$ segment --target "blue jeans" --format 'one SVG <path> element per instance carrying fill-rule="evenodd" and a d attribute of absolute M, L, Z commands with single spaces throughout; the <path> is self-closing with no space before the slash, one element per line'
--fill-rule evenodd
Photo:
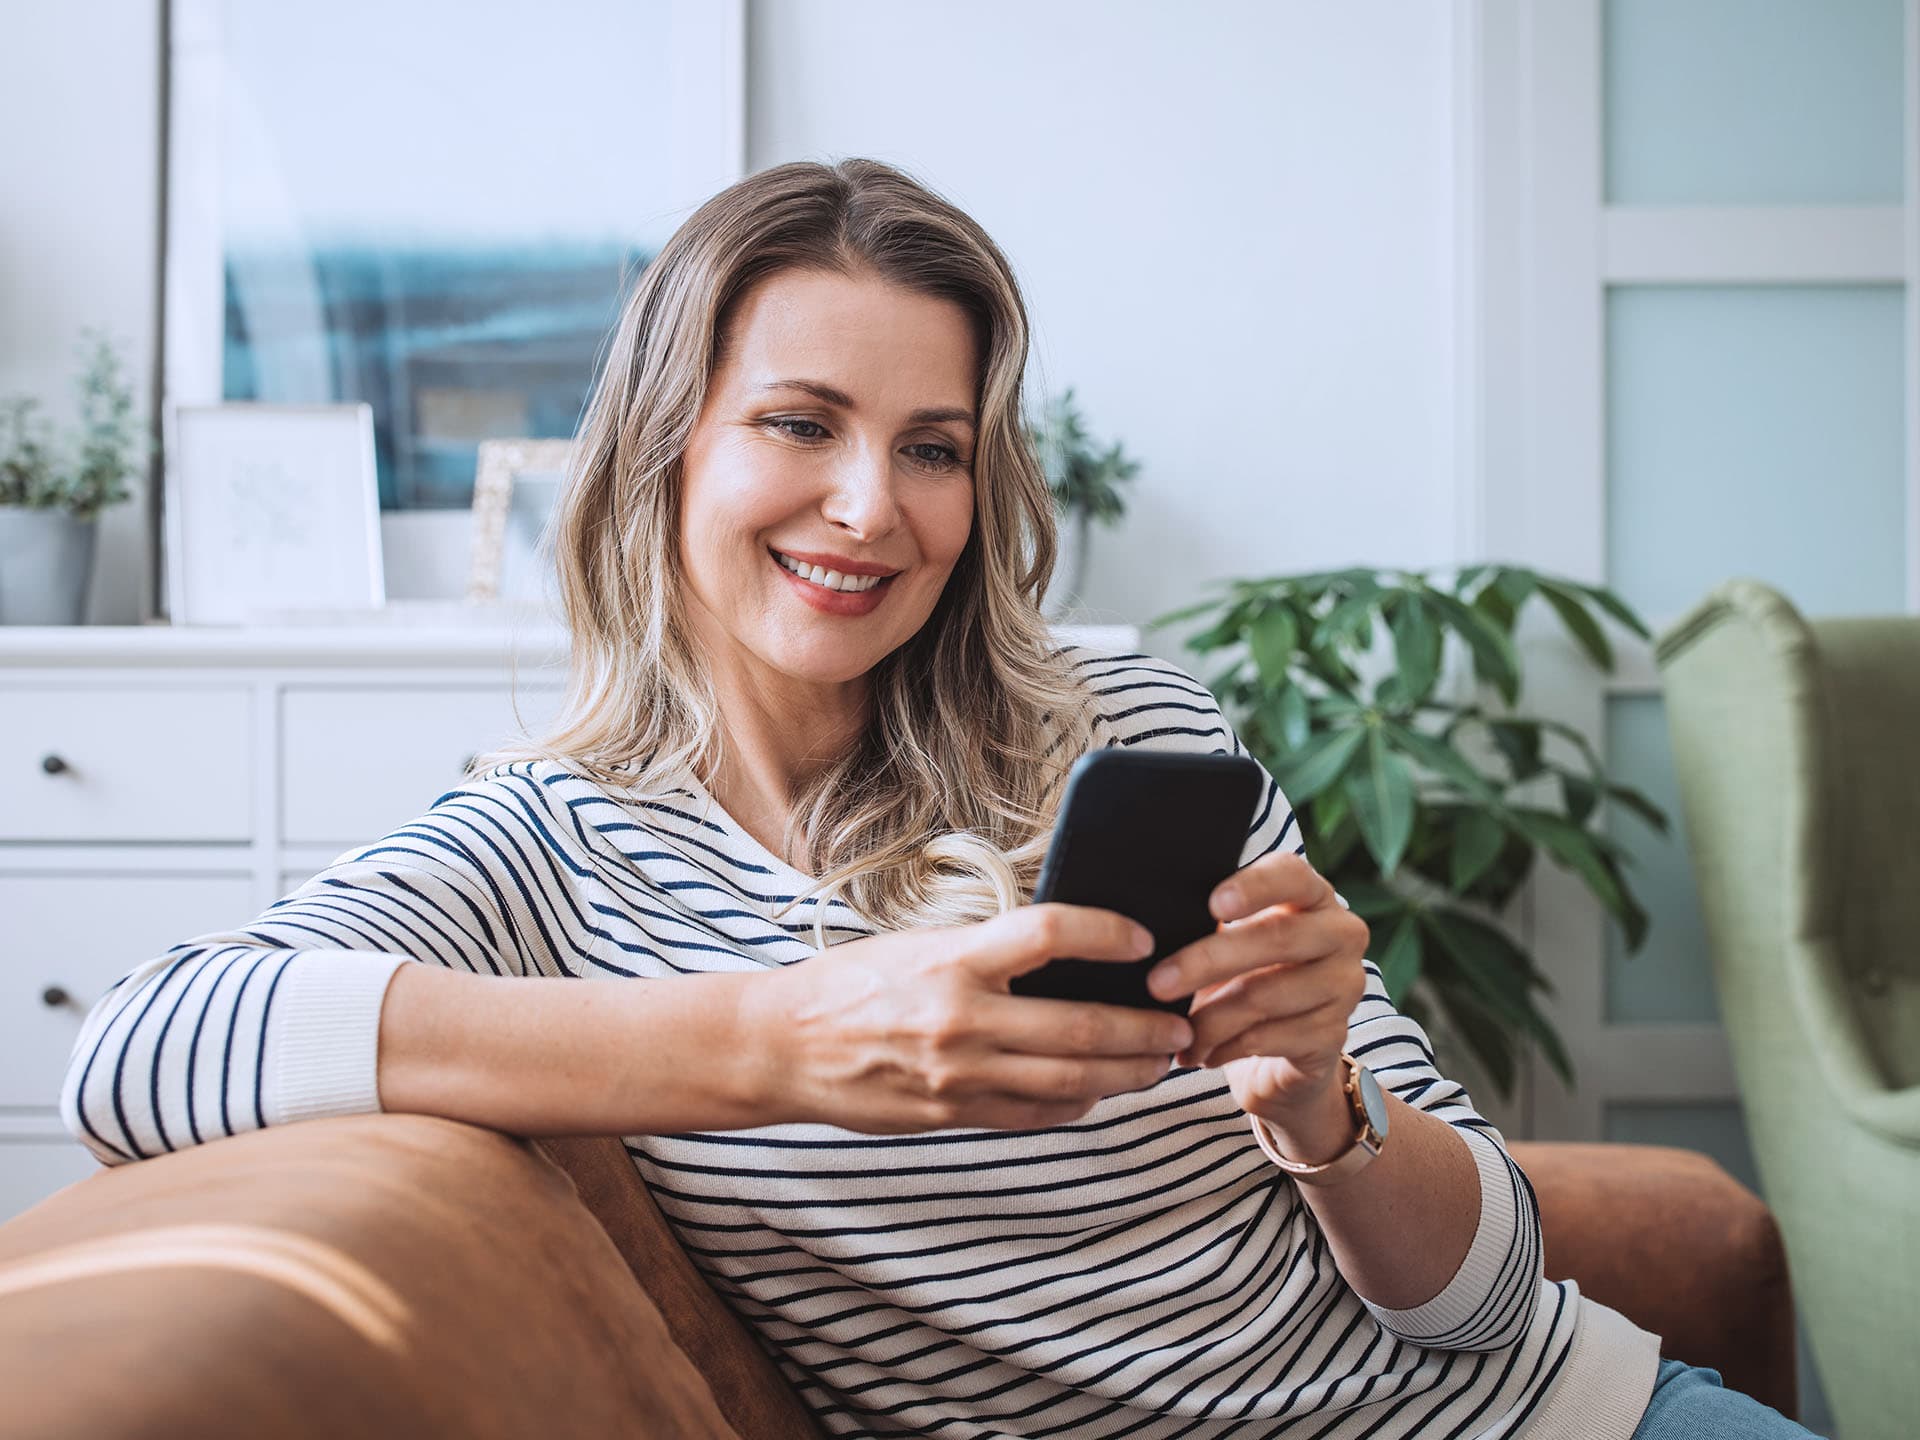
<path fill-rule="evenodd" d="M 1724 1388 L 1719 1373 L 1711 1368 L 1690 1366 L 1684 1362 L 1662 1356 L 1649 1404 L 1631 1440 L 1805 1440 L 1814 1433 L 1746 1394 Z"/>

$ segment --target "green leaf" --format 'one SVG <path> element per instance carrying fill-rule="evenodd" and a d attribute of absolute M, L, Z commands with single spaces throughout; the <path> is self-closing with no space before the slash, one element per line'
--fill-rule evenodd
<path fill-rule="evenodd" d="M 1416 912 L 1409 908 L 1395 926 L 1376 963 L 1382 974 L 1382 981 L 1390 1000 L 1396 1009 L 1401 1007 L 1403 999 L 1420 977 L 1422 965 L 1422 944 L 1421 931 Z"/>
<path fill-rule="evenodd" d="M 1625 785 L 1609 783 L 1604 787 L 1607 793 L 1625 804 L 1653 828 L 1663 834 L 1669 831 L 1669 817 L 1660 809 L 1641 791 Z"/>
<path fill-rule="evenodd" d="M 1369 727 L 1368 756 L 1345 779 L 1342 789 L 1351 803 L 1363 838 L 1384 875 L 1392 876 L 1404 854 L 1412 832 L 1414 815 L 1414 788 L 1411 770 L 1404 759 L 1390 748 L 1380 727 Z"/>
<path fill-rule="evenodd" d="M 1610 674 L 1614 667 L 1613 651 L 1602 630 L 1581 605 L 1579 597 L 1561 586 L 1543 579 L 1539 583 L 1539 592 L 1558 614 L 1563 622 L 1595 664 Z"/>
<path fill-rule="evenodd" d="M 1456 828 L 1451 852 L 1450 889 L 1463 896 L 1502 852 L 1505 842 L 1505 830 L 1491 815 L 1481 810 L 1465 810 Z"/>
<path fill-rule="evenodd" d="M 1541 771 L 1541 737 L 1539 724 L 1531 721 L 1512 719 L 1487 720 L 1486 726 L 1492 739 L 1509 765 L 1515 782 L 1524 782 Z"/>
<path fill-rule="evenodd" d="M 1229 602 L 1223 597 L 1203 601 L 1153 617 L 1146 622 L 1147 628 L 1156 628 L 1176 623 L 1215 610 Z M 1217 586 L 1221 581 L 1209 582 Z"/>
<path fill-rule="evenodd" d="M 1519 687 L 1519 661 L 1510 638 L 1482 615 L 1456 598 L 1436 590 L 1427 592 L 1427 602 L 1440 609 L 1466 641 L 1472 651 L 1476 676 L 1487 683 L 1493 684 L 1510 706 L 1517 700 Z"/>
<path fill-rule="evenodd" d="M 1609 591 L 1603 588 L 1563 581 L 1563 585 L 1587 597 L 1625 627 L 1646 639 L 1652 639 L 1649 629 L 1635 612 Z"/>
<path fill-rule="evenodd" d="M 1357 726 L 1348 729 L 1322 732 L 1314 736 L 1302 747 L 1285 758 L 1276 777 L 1289 800 L 1297 806 L 1312 798 L 1341 777 L 1367 737 L 1367 727 Z"/>
<path fill-rule="evenodd" d="M 1190 650 L 1203 651 L 1234 643 L 1241 639 L 1249 616 L 1260 602 L 1256 599 L 1251 598 L 1238 601 L 1229 606 L 1215 624 L 1188 638 L 1185 643 Z"/>
<path fill-rule="evenodd" d="M 1281 738 L 1290 750 L 1295 750 L 1306 743 L 1311 732 L 1311 721 L 1307 695 L 1297 684 L 1283 691 L 1276 702 Z"/>
<path fill-rule="evenodd" d="M 1599 797 L 1599 790 L 1591 781 L 1562 769 L 1560 775 L 1565 803 L 1571 819 L 1578 824 L 1584 824 L 1591 815 Z"/>
<path fill-rule="evenodd" d="M 1517 611 L 1532 594 L 1542 579 L 1533 571 L 1523 567 L 1503 567 L 1493 583 L 1513 610 Z"/>
<path fill-rule="evenodd" d="M 1322 718 L 1345 718 L 1363 715 L 1369 707 L 1349 696 L 1337 693 L 1330 693 L 1313 698 L 1312 709 L 1315 716 Z"/>
<path fill-rule="evenodd" d="M 1284 604 L 1275 604 L 1254 618 L 1249 634 L 1249 649 L 1264 684 L 1276 688 L 1286 683 L 1290 669 L 1294 661 L 1297 636 L 1296 624 L 1291 608 Z"/>
<path fill-rule="evenodd" d="M 1207 682 L 1209 688 L 1218 697 L 1223 697 L 1229 694 L 1231 689 L 1236 683 L 1238 675 L 1244 663 L 1244 659 L 1237 659 Z"/>
<path fill-rule="evenodd" d="M 1455 983 L 1433 986 L 1448 1022 L 1465 1042 L 1477 1061 L 1493 1081 L 1504 1099 L 1512 1099 L 1517 1067 L 1514 1044 L 1509 1032 L 1475 999 L 1470 987 Z"/>
<path fill-rule="evenodd" d="M 1313 632 L 1312 644 L 1316 649 L 1330 650 L 1362 629 L 1374 604 L 1376 590 L 1370 589 L 1343 599 L 1319 621 Z"/>
<path fill-rule="evenodd" d="M 1343 791 L 1336 789 L 1325 789 L 1313 801 L 1313 811 L 1316 828 L 1323 834 L 1331 834 L 1347 819 L 1350 812 L 1350 805 Z"/>
<path fill-rule="evenodd" d="M 1494 1015 L 1539 1038 L 1550 1059 L 1564 1076 L 1572 1065 L 1556 1033 L 1532 1003 L 1529 992 L 1538 983 L 1532 961 L 1502 931 L 1464 912 L 1434 909 L 1424 913 L 1429 929 L 1472 985 L 1474 994 Z"/>
<path fill-rule="evenodd" d="M 1484 562 L 1467 566 L 1460 570 L 1455 577 L 1454 586 L 1456 594 L 1464 594 L 1465 590 L 1482 574 L 1492 568 Z"/>
<path fill-rule="evenodd" d="M 1472 608 L 1483 615 L 1505 633 L 1511 635 L 1516 613 L 1514 607 L 1497 585 L 1489 584 L 1483 588 L 1470 604 Z"/>
<path fill-rule="evenodd" d="M 1610 854 L 1621 848 L 1608 837 L 1601 836 L 1551 813 L 1518 807 L 1508 812 L 1513 827 L 1548 850 L 1558 862 L 1578 875 L 1609 912 L 1623 925 L 1631 949 L 1637 949 L 1645 938 L 1646 914 L 1626 892 Z"/>
<path fill-rule="evenodd" d="M 1341 884 L 1338 892 L 1348 901 L 1349 907 L 1371 925 L 1385 922 L 1408 908 L 1406 899 L 1394 888 L 1377 880 L 1358 880 Z"/>
<path fill-rule="evenodd" d="M 1416 594 L 1406 594 L 1396 608 L 1392 622 L 1398 672 L 1402 685 L 1401 695 L 1406 703 L 1416 703 L 1429 693 L 1438 677 L 1441 655 L 1441 634 L 1429 611 Z"/>
<path fill-rule="evenodd" d="M 1464 758 L 1443 741 L 1427 735 L 1407 725 L 1391 720 L 1382 720 L 1381 725 L 1395 744 L 1423 766 L 1460 788 L 1463 792 L 1489 806 L 1498 806 L 1502 803 L 1499 791 Z"/>

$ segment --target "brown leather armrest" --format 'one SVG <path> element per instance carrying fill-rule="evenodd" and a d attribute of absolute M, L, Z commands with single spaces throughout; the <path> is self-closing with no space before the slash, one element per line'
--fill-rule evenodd
<path fill-rule="evenodd" d="M 1766 1204 L 1705 1154 L 1670 1146 L 1515 1140 L 1507 1148 L 1534 1188 L 1542 1217 L 1547 1278 L 1574 1278 L 1582 1292 L 1662 1337 L 1662 1355 L 1717 1370 L 1727 1388 L 1743 1391 L 1791 1418 L 1798 1417 L 1793 1305 L 1787 1259 L 1776 1222 Z"/>
<path fill-rule="evenodd" d="M 0 1227 L 0 1437 L 259 1437 L 413 1436 L 522 1437 L 552 1433 L 759 1440 L 724 1421 L 711 1392 L 568 1179 L 524 1140 L 436 1117 L 386 1113 L 275 1126 L 93 1173 Z"/>

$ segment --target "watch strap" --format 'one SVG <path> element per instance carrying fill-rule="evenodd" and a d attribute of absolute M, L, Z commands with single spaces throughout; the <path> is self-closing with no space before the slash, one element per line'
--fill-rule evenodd
<path fill-rule="evenodd" d="M 1262 1118 L 1249 1112 L 1248 1118 L 1255 1137 L 1264 1153 L 1278 1166 L 1305 1183 L 1322 1184 L 1333 1183 L 1362 1168 L 1378 1154 L 1384 1139 L 1373 1127 L 1367 1116 L 1359 1091 L 1360 1064 L 1354 1057 L 1343 1052 L 1341 1060 L 1345 1070 L 1342 1087 L 1354 1122 L 1354 1135 L 1348 1147 L 1332 1159 L 1316 1164 L 1308 1164 L 1290 1159 L 1281 1152 L 1273 1132 Z"/>

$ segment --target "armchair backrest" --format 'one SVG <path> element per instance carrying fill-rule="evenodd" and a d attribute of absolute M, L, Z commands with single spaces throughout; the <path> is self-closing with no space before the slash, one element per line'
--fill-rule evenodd
<path fill-rule="evenodd" d="M 1763 1193 L 1780 1226 L 1807 1331 L 1839 1429 L 1851 1437 L 1907 1436 L 1920 1409 L 1920 1370 L 1911 1363 L 1912 1336 L 1920 1333 L 1920 899 L 1920 616 L 1806 621 L 1780 593 L 1749 579 L 1723 583 L 1657 643 L 1685 829 L 1712 953 L 1714 981 Z"/>

